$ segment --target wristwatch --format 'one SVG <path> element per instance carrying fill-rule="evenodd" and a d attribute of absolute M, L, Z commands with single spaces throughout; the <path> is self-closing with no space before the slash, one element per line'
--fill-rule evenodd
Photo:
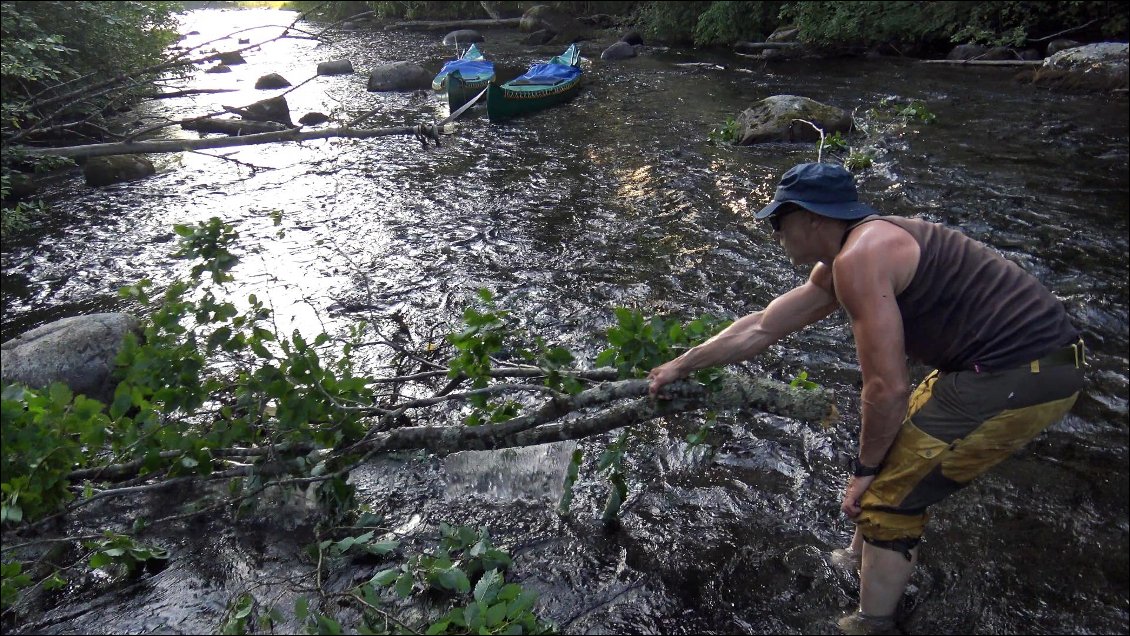
<path fill-rule="evenodd" d="M 867 466 L 861 463 L 858 456 L 852 458 L 850 462 L 849 467 L 854 477 L 874 476 L 880 472 L 882 466 Z"/>

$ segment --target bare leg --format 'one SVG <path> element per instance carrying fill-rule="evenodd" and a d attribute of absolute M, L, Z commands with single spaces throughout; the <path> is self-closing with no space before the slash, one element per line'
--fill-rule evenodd
<path fill-rule="evenodd" d="M 861 532 L 857 528 L 848 547 L 834 550 L 830 553 L 830 562 L 833 567 L 844 572 L 858 572 L 861 568 L 862 550 L 863 540 Z"/>
<path fill-rule="evenodd" d="M 912 559 L 908 561 L 902 553 L 864 543 L 862 567 L 860 575 L 861 582 L 860 593 L 860 611 L 864 614 L 876 617 L 893 616 L 898 606 L 917 560 L 918 548 L 910 550 Z"/>

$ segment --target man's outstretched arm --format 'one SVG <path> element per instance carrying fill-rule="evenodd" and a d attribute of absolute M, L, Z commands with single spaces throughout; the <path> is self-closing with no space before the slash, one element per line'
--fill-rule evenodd
<path fill-rule="evenodd" d="M 831 290 L 831 272 L 824 264 L 817 264 L 806 283 L 789 291 L 770 302 L 764 310 L 746 315 L 704 343 L 693 348 L 676 358 L 651 370 L 648 376 L 650 383 L 649 393 L 656 397 L 662 387 L 700 369 L 747 360 L 757 355 L 782 338 L 831 314 L 839 305 Z"/>

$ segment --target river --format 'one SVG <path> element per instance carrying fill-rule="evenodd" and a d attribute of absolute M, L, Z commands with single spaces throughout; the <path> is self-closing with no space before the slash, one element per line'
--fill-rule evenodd
<path fill-rule="evenodd" d="M 795 93 L 860 114 L 883 103 L 919 100 L 938 117 L 871 138 L 877 160 L 858 180 L 862 198 L 887 213 L 919 216 L 959 228 L 1025 266 L 1061 298 L 1090 346 L 1087 390 L 1069 416 L 986 477 L 936 508 L 902 611 L 908 633 L 1126 633 L 1130 624 L 1128 373 L 1130 186 L 1127 94 L 1064 95 L 1013 81 L 1015 70 L 928 65 L 896 58 L 768 61 L 728 53 L 655 48 L 622 63 L 598 59 L 609 40 L 583 43 L 585 85 L 569 104 L 506 124 L 490 124 L 481 107 L 468 112 L 436 148 L 405 138 L 335 139 L 214 151 L 240 163 L 189 153 L 154 157 L 160 173 L 143 181 L 87 189 L 77 171 L 50 186 L 51 217 L 2 245 L 2 339 L 58 318 L 93 311 L 132 310 L 115 291 L 146 276 L 161 285 L 184 273 L 184 264 L 171 258 L 174 225 L 220 217 L 240 232 L 234 298 L 253 292 L 271 303 L 283 330 L 340 333 L 362 318 L 396 319 L 422 334 L 454 324 L 477 288 L 487 287 L 525 324 L 591 362 L 618 306 L 692 317 L 707 313 L 735 319 L 804 280 L 751 214 L 768 200 L 782 171 L 818 157 L 813 144 L 772 144 L 739 148 L 709 142 L 709 131 L 766 96 Z M 597 519 L 608 486 L 592 468 L 607 438 L 583 441 L 586 458 L 570 518 L 553 513 L 570 446 L 498 454 L 384 459 L 354 474 L 360 498 L 409 535 L 434 533 L 440 521 L 486 526 L 515 559 L 512 577 L 541 595 L 536 609 L 567 633 L 835 633 L 833 619 L 856 602 L 856 577 L 830 569 L 820 554 L 847 543 L 851 530 L 837 511 L 858 426 L 859 369 L 846 320 L 835 316 L 776 345 L 747 368 L 786 381 L 801 371 L 835 392 L 843 420 L 828 431 L 764 413 L 722 414 L 714 433 L 714 450 L 688 448 L 682 437 L 700 423 L 694 416 L 655 422 L 636 431 L 627 460 L 629 491 L 619 530 L 605 530 Z M 242 590 L 276 594 L 304 572 L 301 524 L 236 524 L 208 518 L 161 537 L 172 555 L 168 569 L 123 588 L 76 582 L 55 608 L 14 627 L 25 633 L 209 633 L 217 630 L 227 604 Z M 288 39 L 266 45 L 227 74 L 196 74 L 188 86 L 239 88 L 237 92 L 154 101 L 129 117 L 183 117 L 250 103 L 280 92 L 253 90 L 255 78 L 276 71 L 295 84 L 313 76 L 318 62 L 350 58 L 356 74 L 316 78 L 286 95 L 294 115 L 319 110 L 342 122 L 375 108 L 368 127 L 411 125 L 446 116 L 446 106 L 431 92 L 368 93 L 367 70 L 380 61 L 412 60 L 434 70 L 453 55 L 436 34 L 361 30 L 334 34 L 328 44 Z M 213 10 L 188 13 L 183 27 L 207 37 L 261 24 L 288 25 L 293 13 Z M 515 32 L 487 31 L 483 49 L 504 77 L 564 47 L 526 47 Z M 354 564 L 329 583 L 341 588 L 373 567 Z M 110 526 L 135 513 L 125 503 L 101 513 Z"/>

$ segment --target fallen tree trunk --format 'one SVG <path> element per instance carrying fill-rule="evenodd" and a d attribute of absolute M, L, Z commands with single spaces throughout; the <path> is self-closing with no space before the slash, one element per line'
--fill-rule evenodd
<path fill-rule="evenodd" d="M 759 52 L 770 49 L 794 49 L 803 48 L 802 44 L 795 42 L 756 42 L 738 41 L 732 46 L 736 51 L 747 52 Z"/>
<path fill-rule="evenodd" d="M 936 64 L 994 66 L 1004 66 L 1008 67 L 1025 66 L 1040 66 L 1044 64 L 1043 60 L 940 60 L 920 60 L 919 62 L 925 64 Z"/>
<path fill-rule="evenodd" d="M 160 93 L 155 93 L 143 96 L 143 99 L 162 99 L 171 98 L 201 94 L 212 94 L 236 92 L 240 89 L 227 89 L 219 88 L 209 89 L 201 88 L 199 89 L 189 89 Z"/>
<path fill-rule="evenodd" d="M 502 19 L 479 19 L 444 21 L 409 21 L 393 23 L 385 26 L 385 30 L 405 29 L 410 30 L 445 30 L 491 28 L 517 28 L 521 22 L 521 18 L 506 18 Z"/>
<path fill-rule="evenodd" d="M 234 137 L 188 140 L 164 140 L 129 142 L 105 143 L 55 148 L 27 147 L 23 149 L 29 156 L 54 156 L 74 159 L 129 154 L 165 153 L 280 142 L 297 141 L 337 137 L 356 138 L 371 138 L 389 136 L 423 136 L 434 140 L 438 138 L 438 132 L 430 125 L 420 125 L 413 127 L 403 127 L 376 129 L 335 128 L 310 131 L 295 129 Z"/>

